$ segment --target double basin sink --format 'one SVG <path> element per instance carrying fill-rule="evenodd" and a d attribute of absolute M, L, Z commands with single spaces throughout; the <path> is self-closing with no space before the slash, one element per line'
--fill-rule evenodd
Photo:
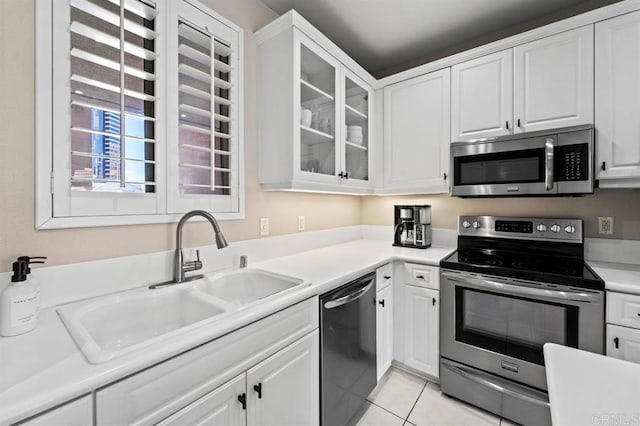
<path fill-rule="evenodd" d="M 196 281 L 182 283 L 159 289 L 139 289 L 75 303 L 58 308 L 58 312 L 69 332 L 90 363 L 97 364 L 150 346 L 171 338 L 186 331 L 210 324 L 214 320 L 220 319 L 222 314 L 234 312 L 250 307 L 256 302 L 287 294 L 310 283 L 299 279 L 256 269 L 241 269 L 210 275 Z"/>

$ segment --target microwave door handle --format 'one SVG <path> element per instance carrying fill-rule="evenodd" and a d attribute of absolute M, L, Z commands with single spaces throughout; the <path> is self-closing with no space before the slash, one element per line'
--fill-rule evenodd
<path fill-rule="evenodd" d="M 554 138 L 547 138 L 545 144 L 545 187 L 547 191 L 551 191 L 553 189 L 554 177 Z"/>
<path fill-rule="evenodd" d="M 449 280 L 462 285 L 466 284 L 485 289 L 497 291 L 501 291 L 508 294 L 526 296 L 541 297 L 550 298 L 587 303 L 598 302 L 599 296 L 583 292 L 564 291 L 526 287 L 500 282 L 493 280 L 483 279 L 467 276 L 461 277 L 444 272 L 441 274 Z"/>

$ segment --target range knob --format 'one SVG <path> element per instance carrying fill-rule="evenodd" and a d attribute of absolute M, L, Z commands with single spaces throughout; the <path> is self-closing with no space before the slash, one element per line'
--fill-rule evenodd
<path fill-rule="evenodd" d="M 463 228 L 465 228 L 465 229 L 470 227 L 471 225 L 470 221 L 464 220 L 462 224 Z"/>
<path fill-rule="evenodd" d="M 552 225 L 550 229 L 551 229 L 552 232 L 556 233 L 560 232 L 561 228 L 559 225 L 555 224 L 553 225 Z"/>
<path fill-rule="evenodd" d="M 575 227 L 571 225 L 567 225 L 564 229 L 566 233 L 570 233 L 570 234 L 575 232 L 576 228 Z"/>
<path fill-rule="evenodd" d="M 547 230 L 547 229 L 546 225 L 542 224 L 538 224 L 540 225 L 537 225 L 536 229 L 538 230 L 536 231 L 542 232 L 546 232 Z"/>
<path fill-rule="evenodd" d="M 474 221 L 472 225 L 474 227 L 472 228 L 478 229 L 482 226 L 481 225 L 479 221 Z"/>

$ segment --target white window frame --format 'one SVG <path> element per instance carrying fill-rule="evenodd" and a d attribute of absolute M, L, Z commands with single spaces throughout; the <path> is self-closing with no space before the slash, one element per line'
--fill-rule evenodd
<path fill-rule="evenodd" d="M 156 86 L 156 122 L 155 137 L 163 148 L 156 151 L 157 166 L 156 171 L 156 192 L 152 194 L 108 194 L 91 193 L 75 194 L 70 198 L 70 180 L 53 175 L 54 161 L 59 161 L 54 150 L 54 137 L 60 137 L 53 134 L 54 108 L 54 86 L 68 87 L 68 81 L 53 81 L 53 67 L 63 66 L 69 61 L 54 55 L 52 31 L 61 29 L 59 21 L 54 29 L 53 8 L 57 0 L 38 1 L 36 9 L 36 112 L 35 203 L 35 229 L 48 229 L 127 225 L 177 222 L 187 209 L 180 213 L 174 208 L 170 214 L 168 197 L 170 193 L 169 186 L 179 182 L 169 182 L 167 170 L 171 160 L 167 154 L 170 150 L 168 144 L 178 142 L 167 137 L 171 119 L 169 114 L 168 99 L 168 71 L 166 58 L 170 55 L 177 55 L 177 51 L 169 52 L 167 48 L 168 24 L 179 19 L 165 3 L 173 3 L 177 0 L 154 0 L 159 13 L 156 19 L 156 31 L 160 34 L 156 40 L 156 74 L 158 78 Z M 223 212 L 212 211 L 218 220 L 236 220 L 245 218 L 244 157 L 243 30 L 196 0 L 181 0 L 187 2 L 238 33 L 237 108 L 238 133 L 237 138 L 238 165 L 236 174 L 238 178 L 237 209 Z M 72 198 L 76 199 L 76 212 L 84 204 L 99 202 L 106 206 L 121 210 L 122 214 L 104 215 L 89 215 L 95 213 L 88 209 L 80 215 L 70 216 L 54 215 L 54 197 L 62 194 L 63 204 Z M 138 213 L 136 200 L 154 199 L 156 207 Z M 69 141 L 65 139 L 60 143 L 55 144 L 56 149 L 61 150 L 60 145 L 68 145 Z M 55 7 L 70 7 L 67 1 Z M 69 156 L 68 152 L 57 152 L 64 157 Z"/>

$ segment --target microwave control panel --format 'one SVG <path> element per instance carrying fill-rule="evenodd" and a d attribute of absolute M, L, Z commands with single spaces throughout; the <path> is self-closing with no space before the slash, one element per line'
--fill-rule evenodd
<path fill-rule="evenodd" d="M 589 179 L 589 171 L 588 166 L 589 162 L 588 155 L 588 144 L 577 144 L 571 145 L 556 146 L 554 150 L 554 156 L 555 160 L 554 169 L 554 181 L 580 181 Z"/>

